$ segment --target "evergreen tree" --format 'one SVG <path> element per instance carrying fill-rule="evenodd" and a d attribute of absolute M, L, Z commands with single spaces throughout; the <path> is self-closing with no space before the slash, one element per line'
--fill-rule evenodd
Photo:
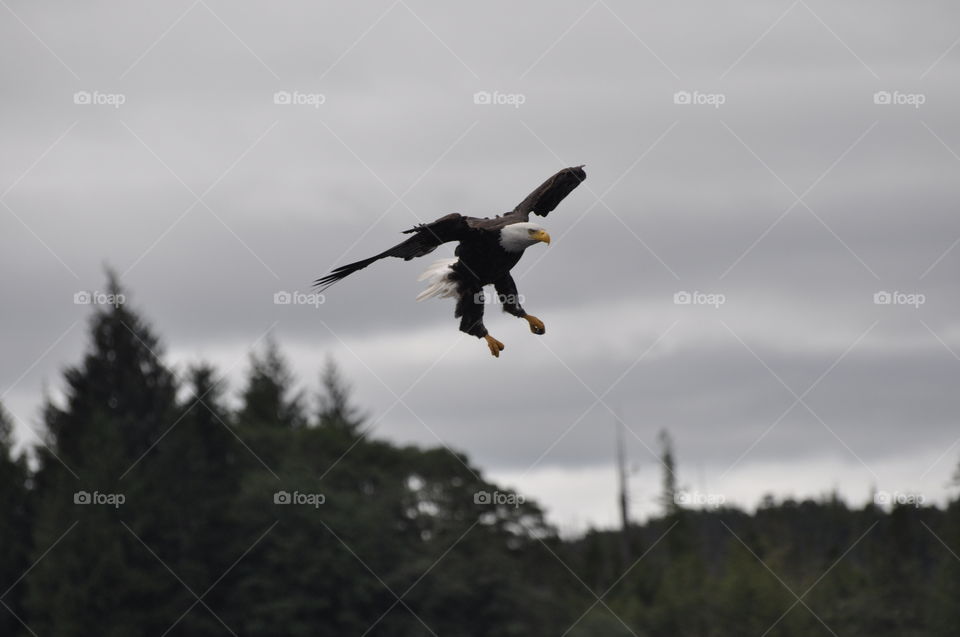
<path fill-rule="evenodd" d="M 318 421 L 318 426 L 339 429 L 351 435 L 358 434 L 363 424 L 363 419 L 358 410 L 350 403 L 350 387 L 343 378 L 339 369 L 332 359 L 328 359 L 321 374 L 321 390 L 318 397 L 319 406 Z"/>
<path fill-rule="evenodd" d="M 26 614 L 23 602 L 25 587 L 20 580 L 29 567 L 30 544 L 31 502 L 27 483 L 29 475 L 26 459 L 22 454 L 17 460 L 13 456 L 12 422 L 4 408 L 0 404 L 0 510 L 3 514 L 0 518 L 0 603 L 0 634 L 13 636 L 29 634 L 21 623 L 25 618 Z"/>
<path fill-rule="evenodd" d="M 929 599 L 925 605 L 928 613 L 929 634 L 944 637 L 955 635 L 960 622 L 960 579 L 960 559 L 953 559 L 960 555 L 960 499 L 955 499 L 948 504 L 941 524 L 932 524 L 933 532 L 946 546 L 932 546 L 930 557 L 934 565 L 934 574 L 926 590 Z"/>
<path fill-rule="evenodd" d="M 184 401 L 176 401 L 178 384 L 159 359 L 158 341 L 144 321 L 124 304 L 94 312 L 89 348 L 80 365 L 66 371 L 64 406 L 46 402 L 47 447 L 37 449 L 36 471 L 11 456 L 10 422 L 0 408 L 0 587 L 0 634 L 5 635 L 275 635 L 517 635 L 548 634 L 719 635 L 767 633 L 770 637 L 830 634 L 818 617 L 838 635 L 954 635 L 960 618 L 960 500 L 945 508 L 908 506 L 850 510 L 837 495 L 804 501 L 764 499 L 756 513 L 678 508 L 673 444 L 665 431 L 660 435 L 664 515 L 631 527 L 644 560 L 626 573 L 618 562 L 619 532 L 595 530 L 582 539 L 560 540 L 538 507 L 487 481 L 465 456 L 446 450 L 405 447 L 365 437 L 346 382 L 331 362 L 323 370 L 316 427 L 310 427 L 294 380 L 274 341 L 253 358 L 238 414 L 228 413 L 213 369 L 202 365 L 189 370 Z M 784 584 L 804 597 L 812 612 L 796 602 Z M 94 498 L 115 497 L 112 506 Z M 110 291 L 123 294 L 111 277 Z"/>
<path fill-rule="evenodd" d="M 27 605 L 31 627 L 40 634 L 73 635 L 125 635 L 164 630 L 169 612 L 162 594 L 170 575 L 128 529 L 145 527 L 137 521 L 152 510 L 148 489 L 139 472 L 140 463 L 156 452 L 156 444 L 175 420 L 176 381 L 158 358 L 162 353 L 156 337 L 141 318 L 121 303 L 94 311 L 90 329 L 90 348 L 81 365 L 65 372 L 66 405 L 62 409 L 48 402 L 43 411 L 49 437 L 48 446 L 38 451 L 39 468 L 34 478 L 37 510 L 33 531 L 33 559 L 40 560 L 28 576 Z M 118 301 L 126 296 L 111 274 L 107 289 Z"/>
<path fill-rule="evenodd" d="M 307 421 L 303 404 L 303 394 L 294 390 L 294 377 L 275 340 L 269 336 L 261 353 L 253 352 L 250 356 L 250 370 L 245 388 L 242 394 L 242 406 L 237 418 L 241 425 L 256 425 L 295 429 L 304 427 Z"/>
<path fill-rule="evenodd" d="M 216 382 L 215 371 L 205 364 L 188 370 L 189 397 L 178 407 L 175 421 L 151 454 L 138 469 L 141 498 L 151 504 L 130 527 L 177 576 L 168 574 L 162 578 L 164 605 L 156 621 L 171 624 L 195 602 L 187 587 L 199 596 L 225 572 L 236 557 L 229 550 L 233 525 L 228 513 L 234 501 L 239 471 L 236 455 L 238 450 L 246 454 L 230 429 L 228 412 L 222 404 L 222 389 Z M 216 615 L 204 605 L 198 604 L 178 621 L 175 634 L 198 635 L 222 635 L 226 631 Z M 203 601 L 211 608 L 223 607 L 226 590 L 215 587 Z"/>
<path fill-rule="evenodd" d="M 96 310 L 91 319 L 91 348 L 80 366 L 65 371 L 67 405 L 64 411 L 50 405 L 47 415 L 47 428 L 56 441 L 58 451 L 68 455 L 75 451 L 74 441 L 84 435 L 82 424 L 94 414 L 101 414 L 113 420 L 121 430 L 126 453 L 134 459 L 150 448 L 170 423 L 169 417 L 174 403 L 176 390 L 175 379 L 159 358 L 163 351 L 147 323 L 123 303 Z M 109 272 L 107 289 L 113 298 L 125 299 L 126 295 L 113 274 Z"/>

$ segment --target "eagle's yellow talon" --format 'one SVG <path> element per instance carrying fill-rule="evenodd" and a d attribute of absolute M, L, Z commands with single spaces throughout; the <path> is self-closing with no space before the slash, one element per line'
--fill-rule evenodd
<path fill-rule="evenodd" d="M 504 344 L 496 339 L 489 335 L 483 336 L 486 341 L 491 353 L 495 357 L 499 357 L 499 353 L 505 349 Z"/>
<path fill-rule="evenodd" d="M 530 328 L 531 332 L 538 335 L 542 335 L 545 334 L 545 326 L 543 322 L 538 318 L 534 316 L 528 314 L 523 317 L 528 321 Z"/>

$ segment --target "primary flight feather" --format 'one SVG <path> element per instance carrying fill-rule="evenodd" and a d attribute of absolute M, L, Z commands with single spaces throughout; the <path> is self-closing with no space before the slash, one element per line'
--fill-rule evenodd
<path fill-rule="evenodd" d="M 428 254 L 444 243 L 458 242 L 454 258 L 435 262 L 419 279 L 428 281 L 428 286 L 416 300 L 434 297 L 456 297 L 455 317 L 461 318 L 459 330 L 485 340 L 493 356 L 498 357 L 505 345 L 488 334 L 483 322 L 484 304 L 483 286 L 493 284 L 504 311 L 526 320 L 534 334 L 545 334 L 545 327 L 541 320 L 525 312 L 521 305 L 516 285 L 510 274 L 526 248 L 539 242 L 550 243 L 550 237 L 545 229 L 529 220 L 530 212 L 545 218 L 574 189 L 587 177 L 582 165 L 563 169 L 545 181 L 510 212 L 490 218 L 476 218 L 454 213 L 404 231 L 410 238 L 372 257 L 339 267 L 314 283 L 321 291 L 353 273 L 385 257 L 396 257 L 408 260 Z"/>

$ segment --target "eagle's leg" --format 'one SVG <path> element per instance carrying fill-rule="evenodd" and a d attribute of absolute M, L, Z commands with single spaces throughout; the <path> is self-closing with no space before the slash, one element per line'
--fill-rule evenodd
<path fill-rule="evenodd" d="M 483 323 L 483 318 L 485 298 L 481 287 L 474 288 L 470 287 L 461 291 L 456 307 L 455 316 L 461 318 L 460 330 L 468 334 L 484 339 L 493 357 L 499 357 L 499 353 L 505 349 L 504 344 L 491 336 L 489 334 Z"/>
<path fill-rule="evenodd" d="M 531 332 L 538 335 L 542 335 L 545 334 L 545 326 L 543 322 L 538 318 L 532 315 L 524 314 L 522 318 L 526 319 L 529 325 Z"/>
<path fill-rule="evenodd" d="M 504 350 L 505 347 L 504 344 L 488 334 L 484 338 L 486 341 L 489 349 L 491 353 L 494 357 L 499 357 L 499 353 Z"/>
<path fill-rule="evenodd" d="M 503 277 L 494 283 L 498 298 L 502 305 L 504 311 L 510 314 L 524 319 L 528 322 L 531 332 L 538 335 L 545 334 L 545 324 L 538 318 L 525 312 L 520 303 L 521 298 L 519 294 L 515 283 L 511 276 L 508 274 Z"/>

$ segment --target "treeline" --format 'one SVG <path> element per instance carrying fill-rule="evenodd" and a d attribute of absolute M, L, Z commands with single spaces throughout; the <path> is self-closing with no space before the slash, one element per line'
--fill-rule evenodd
<path fill-rule="evenodd" d="M 509 492 L 487 481 L 467 457 L 442 448 L 401 447 L 364 436 L 364 421 L 334 365 L 322 371 L 315 401 L 300 391 L 275 343 L 254 352 L 236 409 L 230 407 L 218 371 L 202 363 L 177 375 L 163 364 L 161 343 L 146 321 L 126 305 L 95 309 L 83 361 L 63 373 L 64 400 L 47 400 L 43 410 L 44 440 L 33 463 L 12 456 L 12 420 L 0 412 L 0 636 L 181 635 L 472 635 L 957 635 L 960 615 L 960 506 L 849 509 L 840 500 L 765 503 L 753 516 L 730 508 L 709 512 L 666 507 L 664 516 L 622 533 L 594 531 L 577 540 L 561 540 L 536 504 L 502 496 Z"/>

